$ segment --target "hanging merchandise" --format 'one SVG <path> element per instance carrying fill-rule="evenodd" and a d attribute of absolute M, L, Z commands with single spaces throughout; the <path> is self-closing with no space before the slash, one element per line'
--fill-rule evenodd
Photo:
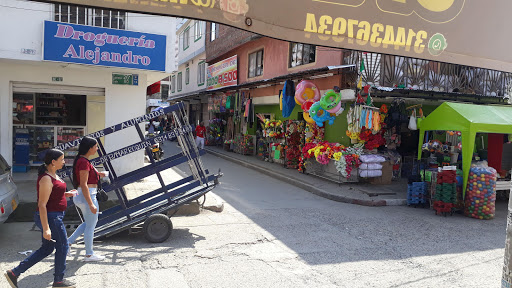
<path fill-rule="evenodd" d="M 388 109 L 388 114 L 385 121 L 387 129 L 392 131 L 391 135 L 400 135 L 401 131 L 401 125 L 404 123 L 408 123 L 409 119 L 406 110 L 405 105 L 405 101 L 402 99 L 395 99 L 393 101 Z"/>
<path fill-rule="evenodd" d="M 327 121 L 331 126 L 334 122 L 335 117 L 331 116 L 327 111 L 322 108 L 319 102 L 315 102 L 311 107 L 309 111 L 309 115 L 316 123 L 319 127 L 323 127 L 325 121 L 326 122 Z"/>
<path fill-rule="evenodd" d="M 417 128 L 420 128 L 421 121 L 426 117 L 424 116 L 422 108 L 419 108 L 419 114 L 417 118 Z"/>
<path fill-rule="evenodd" d="M 227 96 L 227 97 L 225 106 L 227 110 L 233 109 L 234 103 L 233 104 L 234 100 L 233 98 L 235 97 L 232 95 L 231 95 Z"/>
<path fill-rule="evenodd" d="M 315 101 L 310 99 L 310 100 L 305 101 L 301 106 L 302 110 L 307 113 L 309 113 L 309 111 L 311 107 L 315 102 Z"/>
<path fill-rule="evenodd" d="M 283 111 L 283 93 L 281 90 L 279 97 L 280 111 Z"/>
<path fill-rule="evenodd" d="M 337 113 L 341 108 L 341 95 L 333 90 L 329 90 L 321 97 L 320 102 L 320 106 L 325 110 L 330 113 Z"/>
<path fill-rule="evenodd" d="M 408 127 L 409 129 L 414 131 L 417 130 L 417 125 L 416 114 L 416 110 L 414 109 L 410 118 L 409 121 Z"/>
<path fill-rule="evenodd" d="M 302 80 L 297 86 L 296 88 L 295 97 L 300 104 L 304 103 L 307 100 L 312 99 L 315 101 L 319 101 L 321 97 L 320 92 L 320 91 L 316 85 L 312 82 L 307 80 Z"/>
<path fill-rule="evenodd" d="M 283 88 L 282 95 L 282 116 L 285 118 L 291 117 L 290 116 L 296 104 L 295 101 L 295 87 L 294 82 L 290 80 L 286 80 Z"/>

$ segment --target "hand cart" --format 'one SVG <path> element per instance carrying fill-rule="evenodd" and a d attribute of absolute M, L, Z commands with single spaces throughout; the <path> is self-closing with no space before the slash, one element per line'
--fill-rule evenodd
<path fill-rule="evenodd" d="M 143 232 L 146 239 L 151 242 L 162 242 L 168 239 L 172 231 L 172 222 L 165 212 L 174 209 L 199 198 L 216 187 L 219 183 L 218 178 L 223 177 L 220 171 L 216 174 L 210 174 L 201 161 L 200 156 L 205 154 L 204 150 L 199 150 L 195 144 L 193 133 L 194 128 L 189 125 L 183 103 L 179 103 L 160 110 L 118 124 L 88 135 L 98 140 L 99 156 L 90 162 L 95 166 L 103 164 L 106 171 L 109 171 L 110 184 L 104 184 L 102 189 L 110 195 L 116 194 L 119 204 L 101 212 L 95 231 L 94 238 L 113 235 L 143 223 Z M 106 152 L 99 138 L 132 127 L 136 129 L 141 141 L 110 153 Z M 151 164 L 145 166 L 120 176 L 117 175 L 111 161 L 142 149 L 146 150 Z M 175 125 L 175 129 L 151 138 L 145 138 L 138 124 L 171 112 Z M 130 200 L 127 197 L 123 186 L 156 174 L 162 187 Z M 151 148 L 153 144 L 177 138 L 182 152 L 156 162 L 152 156 Z M 160 172 L 186 162 L 187 162 L 192 175 L 169 184 L 165 185 Z M 59 145 L 55 148 L 63 150 L 79 145 L 77 140 Z M 71 169 L 58 171 L 60 177 L 72 177 Z M 71 199 L 68 204 L 73 205 Z"/>

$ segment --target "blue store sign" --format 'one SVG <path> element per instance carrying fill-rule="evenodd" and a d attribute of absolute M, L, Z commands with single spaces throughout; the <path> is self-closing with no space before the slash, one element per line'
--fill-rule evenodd
<path fill-rule="evenodd" d="M 49 21 L 45 21 L 44 26 L 44 44 L 43 59 L 49 61 L 67 62 L 103 66 L 109 66 L 161 71 L 165 71 L 166 49 L 166 36 L 153 34 L 73 24 Z"/>

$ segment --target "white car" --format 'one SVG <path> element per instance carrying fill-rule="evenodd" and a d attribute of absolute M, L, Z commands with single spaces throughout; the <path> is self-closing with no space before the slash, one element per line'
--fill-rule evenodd
<path fill-rule="evenodd" d="M 17 192 L 17 188 L 13 180 L 12 176 L 11 167 L 7 163 L 4 158 L 0 155 L 0 223 L 5 222 L 9 216 L 17 207 L 19 203 L 19 197 Z"/>

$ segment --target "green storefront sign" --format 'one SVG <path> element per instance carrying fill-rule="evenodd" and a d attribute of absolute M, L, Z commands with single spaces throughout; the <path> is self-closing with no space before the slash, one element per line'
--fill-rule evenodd
<path fill-rule="evenodd" d="M 119 85 L 130 85 L 137 86 L 138 84 L 138 74 L 121 74 L 113 73 L 112 76 L 112 84 Z"/>

